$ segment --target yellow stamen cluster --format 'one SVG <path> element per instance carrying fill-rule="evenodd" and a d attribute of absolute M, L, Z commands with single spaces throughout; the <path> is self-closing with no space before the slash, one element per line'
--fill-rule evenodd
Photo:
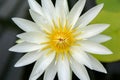
<path fill-rule="evenodd" d="M 68 52 L 70 48 L 74 43 L 75 41 L 74 36 L 71 30 L 69 29 L 65 26 L 66 27 L 61 27 L 54 29 L 50 35 L 49 36 L 49 45 L 52 49 L 53 50 L 57 52 L 58 53 L 64 53 Z"/>
<path fill-rule="evenodd" d="M 45 42 L 46 46 L 47 45 L 44 49 L 50 49 L 51 51 L 55 51 L 56 53 L 56 55 L 62 54 L 63 57 L 65 53 L 66 54 L 69 56 L 70 54 L 70 48 L 74 45 L 76 45 L 77 40 L 74 38 L 78 35 L 76 33 L 75 35 L 76 29 L 72 29 L 71 27 L 66 24 L 65 26 L 62 26 L 60 23 L 57 27 L 55 24 L 53 28 L 52 26 L 52 30 L 48 33 L 47 34 L 48 42 Z"/>

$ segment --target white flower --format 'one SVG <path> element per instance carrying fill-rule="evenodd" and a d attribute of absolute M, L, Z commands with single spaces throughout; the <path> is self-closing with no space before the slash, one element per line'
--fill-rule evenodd
<path fill-rule="evenodd" d="M 98 5 L 94 7 L 81 16 L 80 15 L 84 7 L 86 0 L 79 0 L 70 11 L 69 11 L 67 3 L 67 0 L 56 0 L 56 3 L 54 7 L 53 3 L 49 0 L 41 0 L 42 6 L 42 7 L 34 0 L 28 0 L 30 7 L 30 13 L 34 21 L 34 22 L 27 20 L 19 18 L 15 18 L 11 19 L 22 29 L 26 32 L 18 35 L 16 36 L 21 39 L 17 42 L 18 44 L 9 49 L 10 51 L 23 53 L 27 52 L 15 65 L 15 67 L 18 67 L 27 65 L 32 63 L 36 61 L 35 65 L 32 72 L 29 80 L 35 80 L 39 77 L 45 72 L 44 76 L 44 80 L 53 80 L 57 72 L 59 80 L 71 80 L 71 72 L 73 71 L 78 78 L 82 80 L 90 80 L 90 79 L 86 70 L 84 66 L 86 66 L 91 69 L 94 70 L 101 72 L 106 73 L 106 70 L 98 60 L 91 56 L 91 54 L 103 54 L 107 55 L 112 53 L 110 50 L 100 44 L 111 39 L 111 38 L 105 35 L 100 35 L 100 33 L 107 29 L 109 25 L 107 24 L 92 24 L 88 25 L 97 15 L 99 13 L 103 6 L 103 4 Z"/>

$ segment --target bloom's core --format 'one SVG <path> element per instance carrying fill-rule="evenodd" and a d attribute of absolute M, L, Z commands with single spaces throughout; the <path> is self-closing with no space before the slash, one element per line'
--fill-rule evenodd
<path fill-rule="evenodd" d="M 63 26 L 61 24 L 57 25 L 59 26 L 55 25 L 54 26 L 50 32 L 48 33 L 47 34 L 48 42 L 46 42 L 47 46 L 46 45 L 45 49 L 50 49 L 51 51 L 55 51 L 57 55 L 58 54 L 63 54 L 71 52 L 70 51 L 71 46 L 75 45 L 77 40 L 75 39 L 76 35 L 76 34 L 73 33 L 77 30 L 75 29 L 71 29 L 71 27 L 66 24 L 67 25 Z"/>
<path fill-rule="evenodd" d="M 50 44 L 48 45 L 51 45 L 51 48 L 58 53 L 63 53 L 68 52 L 70 47 L 73 45 L 75 40 L 73 35 L 72 31 L 66 28 L 67 27 L 62 27 L 60 28 L 54 29 L 52 32 L 49 36 L 49 40 Z"/>

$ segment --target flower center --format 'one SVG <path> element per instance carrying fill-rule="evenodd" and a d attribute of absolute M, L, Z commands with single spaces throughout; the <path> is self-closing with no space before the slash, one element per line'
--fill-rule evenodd
<path fill-rule="evenodd" d="M 71 50 L 70 50 L 72 46 L 77 45 L 77 41 L 79 40 L 76 39 L 76 35 L 77 36 L 81 33 L 76 32 L 77 29 L 75 28 L 76 29 L 71 29 L 71 27 L 66 23 L 65 27 L 64 25 L 63 27 L 60 23 L 58 26 L 56 25 L 55 24 L 49 32 L 45 31 L 45 32 L 47 35 L 48 41 L 43 44 L 47 44 L 46 45 L 43 49 L 47 49 L 51 50 L 47 53 L 50 53 L 54 51 L 55 53 L 56 51 L 56 57 L 57 59 L 59 55 L 62 55 L 63 58 L 65 53 L 66 54 L 68 58 L 69 58 Z"/>
<path fill-rule="evenodd" d="M 74 34 L 73 36 L 72 30 L 68 29 L 65 27 L 61 28 L 58 28 L 53 30 L 51 34 L 49 36 L 49 44 L 52 50 L 56 51 L 58 53 L 64 53 L 68 52 L 70 48 L 74 43 L 75 39 L 74 38 Z"/>

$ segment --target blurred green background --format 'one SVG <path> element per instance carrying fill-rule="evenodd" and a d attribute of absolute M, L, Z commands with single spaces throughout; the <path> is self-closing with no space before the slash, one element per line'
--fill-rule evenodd
<path fill-rule="evenodd" d="M 104 32 L 103 33 L 108 35 L 112 37 L 112 40 L 109 41 L 103 44 L 113 51 L 113 54 L 111 55 L 102 55 L 104 56 L 97 55 L 93 55 L 101 61 L 106 62 L 112 62 L 120 60 L 120 0 L 97 0 L 97 3 L 104 3 L 104 7 L 100 14 L 96 17 L 92 23 L 107 23 L 111 25 L 108 29 Z"/>

